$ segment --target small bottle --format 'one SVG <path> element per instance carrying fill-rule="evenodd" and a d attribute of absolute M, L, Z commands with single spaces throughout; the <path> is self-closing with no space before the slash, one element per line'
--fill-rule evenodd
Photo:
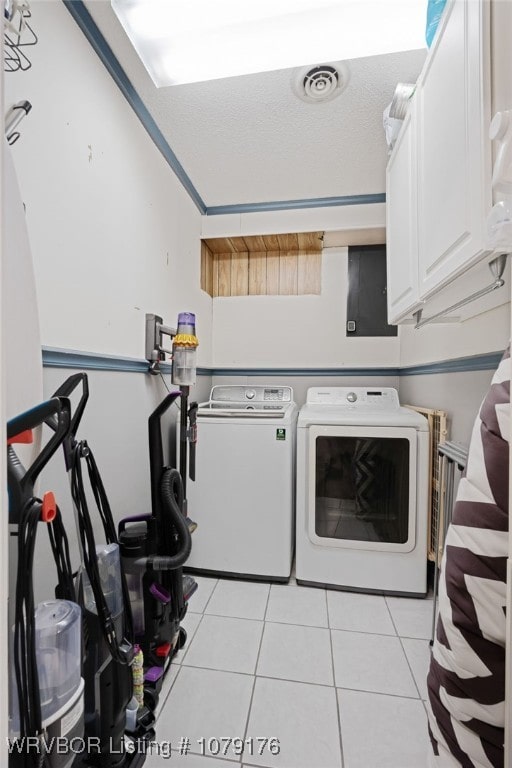
<path fill-rule="evenodd" d="M 135 694 L 128 704 L 126 708 L 125 715 L 125 730 L 129 732 L 135 732 L 137 728 L 137 714 L 139 707 Z"/>

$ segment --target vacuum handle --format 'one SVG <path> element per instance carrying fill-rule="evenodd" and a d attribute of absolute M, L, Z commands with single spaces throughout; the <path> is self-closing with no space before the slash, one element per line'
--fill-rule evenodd
<path fill-rule="evenodd" d="M 65 439 L 68 433 L 70 418 L 70 407 L 69 400 L 62 398 L 53 398 L 10 420 L 7 424 L 8 449 L 7 454 L 7 478 L 9 493 L 9 508 L 8 515 L 9 523 L 19 524 L 22 510 L 24 506 L 34 495 L 34 487 L 36 478 Z M 55 430 L 50 439 L 39 453 L 29 468 L 25 469 L 15 451 L 12 444 L 18 442 L 27 442 L 28 432 L 44 423 L 47 418 L 56 418 L 56 425 Z"/>
<path fill-rule="evenodd" d="M 54 434 L 40 452 L 32 464 L 25 472 L 20 481 L 24 486 L 33 485 L 37 477 L 67 436 L 69 431 L 71 406 L 68 398 L 54 397 L 17 416 L 7 422 L 7 439 L 12 442 L 20 433 L 31 430 L 41 425 L 51 418 L 56 419 Z"/>
<path fill-rule="evenodd" d="M 125 530 L 127 524 L 139 522 L 146 522 L 151 519 L 151 515 L 145 514 L 139 514 L 141 515 L 136 515 L 125 518 L 120 521 L 118 525 L 118 534 Z"/>
<path fill-rule="evenodd" d="M 197 432 L 197 419 L 198 403 L 193 401 L 190 405 L 188 413 L 189 419 L 189 479 L 194 482 L 196 478 L 196 454 Z"/>
<path fill-rule="evenodd" d="M 174 402 L 182 393 L 178 390 L 169 393 L 159 405 L 152 413 L 149 418 L 150 425 L 156 421 L 158 421 L 161 417 L 170 407 Z"/>
<path fill-rule="evenodd" d="M 81 384 L 82 386 L 82 394 L 71 418 L 69 434 L 73 438 L 76 436 L 77 430 L 83 414 L 89 396 L 88 375 L 84 372 L 71 375 L 56 391 L 53 397 L 65 397 L 69 398 L 73 391 Z M 54 424 L 49 419 L 46 424 L 54 429 Z"/>
<path fill-rule="evenodd" d="M 12 441 L 20 433 L 28 431 L 37 427 L 44 423 L 46 419 L 52 416 L 57 416 L 63 409 L 63 403 L 59 398 L 54 396 L 49 400 L 43 402 L 9 420 L 6 427 L 7 435 L 7 439 Z"/>
<path fill-rule="evenodd" d="M 148 422 L 149 451 L 150 463 L 151 506 L 154 515 L 157 515 L 157 511 L 160 507 L 159 488 L 160 476 L 164 463 L 164 450 L 162 442 L 162 434 L 161 419 L 163 415 L 181 395 L 181 391 L 174 391 L 169 393 L 149 417 Z"/>

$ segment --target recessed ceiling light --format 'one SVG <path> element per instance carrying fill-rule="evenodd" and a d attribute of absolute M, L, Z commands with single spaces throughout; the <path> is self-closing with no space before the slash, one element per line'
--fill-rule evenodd
<path fill-rule="evenodd" d="M 155 84 L 159 87 L 314 64 L 320 61 L 338 61 L 400 51 L 425 48 L 425 0 L 253 0 L 115 0 L 111 0 L 112 7 Z"/>

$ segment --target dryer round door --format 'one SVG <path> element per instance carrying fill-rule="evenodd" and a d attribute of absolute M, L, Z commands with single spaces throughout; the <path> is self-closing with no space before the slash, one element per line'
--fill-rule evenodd
<path fill-rule="evenodd" d="M 309 539 L 316 545 L 349 549 L 373 550 L 408 553 L 414 549 L 416 542 L 417 456 L 417 433 L 415 428 L 384 426 L 313 425 L 309 428 L 307 454 L 308 471 L 307 526 Z"/>

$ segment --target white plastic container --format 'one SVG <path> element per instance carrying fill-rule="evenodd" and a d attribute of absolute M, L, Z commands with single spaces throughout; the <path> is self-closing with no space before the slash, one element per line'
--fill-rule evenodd
<path fill-rule="evenodd" d="M 38 670 L 42 720 L 47 722 L 72 697 L 80 685 L 81 673 L 81 612 L 79 606 L 73 602 L 62 600 L 55 600 L 39 603 L 35 611 L 36 643 L 36 658 Z"/>
<path fill-rule="evenodd" d="M 40 696 L 42 721 L 46 727 L 60 716 L 69 703 L 77 699 L 78 692 L 83 686 L 81 675 L 81 609 L 76 603 L 64 600 L 53 600 L 39 603 L 34 611 L 36 658 Z M 10 711 L 11 717 L 10 730 L 13 735 L 19 733 L 19 709 L 14 664 L 11 664 L 11 694 Z"/>
<path fill-rule="evenodd" d="M 123 601 L 119 547 L 116 543 L 107 545 L 105 544 L 96 546 L 96 551 L 98 563 L 98 568 L 102 590 L 109 610 L 113 618 L 123 611 Z M 83 574 L 83 583 L 85 603 L 86 609 L 97 615 L 97 609 L 92 588 L 86 573 L 84 569 Z"/>

